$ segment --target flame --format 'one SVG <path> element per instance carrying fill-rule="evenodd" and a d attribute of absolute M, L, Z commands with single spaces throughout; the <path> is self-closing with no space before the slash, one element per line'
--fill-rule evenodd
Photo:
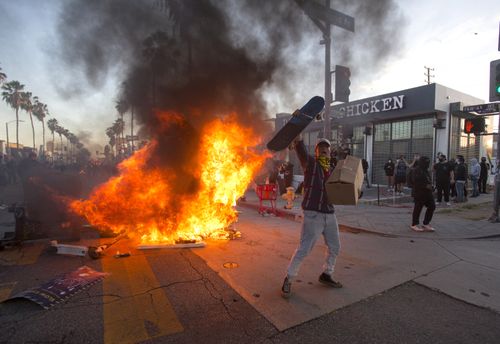
<path fill-rule="evenodd" d="M 233 120 L 216 119 L 205 126 L 201 132 L 201 144 L 196 157 L 190 161 L 196 162 L 192 172 L 198 185 L 197 192 L 177 193 L 179 183 L 185 183 L 185 176 L 180 176 L 171 168 L 148 167 L 146 163 L 157 147 L 157 143 L 153 141 L 119 165 L 119 175 L 113 178 L 93 191 L 88 200 L 78 200 L 71 202 L 70 208 L 87 219 L 92 225 L 110 229 L 116 233 L 127 232 L 128 236 L 140 240 L 141 244 L 152 243 L 174 243 L 180 240 L 227 239 L 226 228 L 238 218 L 234 206 L 238 198 L 242 196 L 251 182 L 256 171 L 260 170 L 267 155 L 259 154 L 248 148 L 258 144 L 258 138 L 253 131 L 240 125 Z M 167 121 L 166 116 L 159 116 L 162 121 Z M 173 120 L 178 120 L 178 116 L 170 116 Z"/>

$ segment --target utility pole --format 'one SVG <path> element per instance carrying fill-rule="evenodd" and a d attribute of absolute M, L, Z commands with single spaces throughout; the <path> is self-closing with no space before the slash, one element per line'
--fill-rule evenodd
<path fill-rule="evenodd" d="M 330 115 L 331 111 L 332 95 L 331 84 L 332 86 L 331 59 L 331 26 L 329 22 L 325 22 L 325 30 L 323 33 L 323 39 L 325 46 L 325 98 L 324 121 L 324 138 L 325 138 L 331 141 L 332 140 L 331 133 L 331 120 Z M 325 7 L 329 9 L 331 0 L 325 0 Z"/>
<path fill-rule="evenodd" d="M 431 83 L 430 80 L 431 77 L 435 77 L 435 75 L 432 75 L 431 76 L 430 71 L 434 71 L 434 68 L 432 68 L 424 66 L 424 67 L 427 71 L 427 72 L 423 74 L 427 77 L 427 80 L 424 82 L 428 82 L 426 83 L 429 84 Z"/>
<path fill-rule="evenodd" d="M 325 0 L 325 5 L 323 6 L 318 2 L 310 0 L 294 0 L 298 5 L 309 17 L 320 30 L 323 34 L 323 39 L 319 43 L 325 45 L 325 95 L 324 124 L 324 129 L 323 137 L 331 140 L 331 104 L 333 100 L 332 92 L 331 49 L 332 44 L 331 39 L 331 25 L 337 26 L 349 31 L 354 32 L 354 18 L 330 8 L 331 0 Z"/>

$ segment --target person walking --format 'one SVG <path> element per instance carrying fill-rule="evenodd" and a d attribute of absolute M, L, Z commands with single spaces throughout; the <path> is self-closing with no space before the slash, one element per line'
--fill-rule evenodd
<path fill-rule="evenodd" d="M 480 176 L 481 170 L 481 168 L 477 160 L 478 159 L 472 158 L 471 161 L 471 181 L 473 189 L 472 196 L 470 197 L 478 197 L 479 195 L 479 189 L 478 184 Z"/>
<path fill-rule="evenodd" d="M 441 154 L 439 157 L 439 162 L 435 164 L 433 168 L 435 172 L 436 180 L 437 195 L 437 199 L 436 203 L 438 206 L 441 202 L 444 194 L 444 200 L 449 207 L 451 205 L 449 201 L 450 191 L 450 185 L 451 181 L 454 181 L 453 169 L 450 163 L 446 159 L 445 155 Z"/>
<path fill-rule="evenodd" d="M 430 225 L 436 205 L 435 204 L 433 193 L 432 180 L 429 172 L 430 160 L 427 156 L 420 156 L 417 167 L 414 167 L 412 174 L 412 179 L 414 203 L 414 207 L 412 215 L 412 224 L 410 227 L 413 231 L 420 232 L 433 232 L 436 230 Z M 427 208 L 425 213 L 422 227 L 419 226 L 419 220 L 423 205 Z"/>
<path fill-rule="evenodd" d="M 300 135 L 294 141 L 293 145 L 304 172 L 304 193 L 302 207 L 304 213 L 299 244 L 289 263 L 281 291 L 283 297 L 288 299 L 291 295 L 291 285 L 298 274 L 301 263 L 311 251 L 318 238 L 322 235 L 327 246 L 326 259 L 323 269 L 323 273 L 319 276 L 319 282 L 334 288 L 341 288 L 342 284 L 332 279 L 336 260 L 340 250 L 339 229 L 333 205 L 328 200 L 325 184 L 333 169 L 330 163 L 330 142 L 326 139 L 320 139 L 315 146 L 315 157 L 309 155 Z"/>
<path fill-rule="evenodd" d="M 459 155 L 456 160 L 456 163 L 454 171 L 455 180 L 456 196 L 456 203 L 460 203 L 465 201 L 465 194 L 464 196 L 465 185 L 467 178 L 467 169 L 465 165 L 463 156 Z"/>
<path fill-rule="evenodd" d="M 482 157 L 481 160 L 480 166 L 480 170 L 479 187 L 479 192 L 487 195 L 486 188 L 488 178 L 488 174 L 490 167 L 488 163 L 486 161 L 486 157 Z"/>
<path fill-rule="evenodd" d="M 394 177 L 395 165 L 391 158 L 389 158 L 385 164 L 384 166 L 384 170 L 388 181 L 388 191 L 389 191 L 393 190 L 394 184 Z"/>

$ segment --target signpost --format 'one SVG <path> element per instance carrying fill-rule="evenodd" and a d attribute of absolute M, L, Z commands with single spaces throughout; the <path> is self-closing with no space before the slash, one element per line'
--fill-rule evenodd
<path fill-rule="evenodd" d="M 352 32 L 354 32 L 354 18 L 332 9 L 330 7 L 331 0 L 324 0 L 325 6 L 313 0 L 295 0 L 296 2 L 304 11 L 321 31 L 323 34 L 323 40 L 319 43 L 325 45 L 325 96 L 324 125 L 324 137 L 331 140 L 331 120 L 330 118 L 332 98 L 333 98 L 331 90 L 332 77 L 331 66 L 331 25 L 337 26 Z"/>
<path fill-rule="evenodd" d="M 463 111 L 468 112 L 474 112 L 478 114 L 491 114 L 496 113 L 500 111 L 500 103 L 489 103 L 487 104 L 481 104 L 469 106 L 465 106 L 463 107 Z"/>

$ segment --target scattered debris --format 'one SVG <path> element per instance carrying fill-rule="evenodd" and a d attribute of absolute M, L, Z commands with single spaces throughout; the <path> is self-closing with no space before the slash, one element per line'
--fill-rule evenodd
<path fill-rule="evenodd" d="M 60 244 L 55 240 L 54 240 L 50 242 L 51 246 L 56 248 L 57 250 L 57 254 L 73 255 L 80 256 L 86 256 L 89 249 L 88 247 L 84 246 L 76 245 L 64 244 Z"/>
<path fill-rule="evenodd" d="M 148 244 L 140 245 L 136 248 L 143 250 L 144 249 L 152 249 L 173 248 L 197 248 L 204 247 L 206 246 L 205 242 L 195 242 L 193 243 L 189 243 L 169 244 L 160 244 L 162 243 L 154 244 Z"/>

